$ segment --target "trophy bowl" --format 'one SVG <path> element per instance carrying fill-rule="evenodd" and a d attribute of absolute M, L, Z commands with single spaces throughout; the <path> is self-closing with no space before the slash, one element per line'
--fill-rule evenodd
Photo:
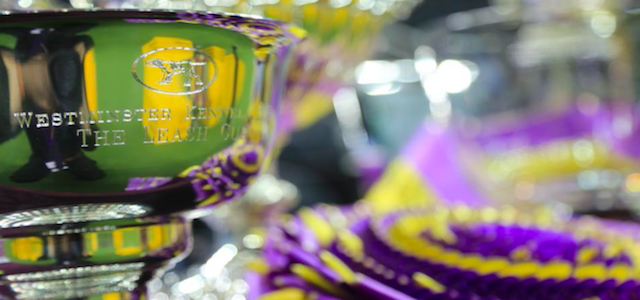
<path fill-rule="evenodd" d="M 286 78 L 288 58 L 293 47 L 304 34 L 302 30 L 274 21 L 240 15 L 161 11 L 87 10 L 3 13 L 0 26 L 0 171 L 0 247 L 5 259 L 0 264 L 1 277 L 0 296 L 19 299 L 144 299 L 144 283 L 161 267 L 187 253 L 190 247 L 189 220 L 209 208 L 241 195 L 270 157 L 274 133 L 277 128 L 276 115 Z"/>

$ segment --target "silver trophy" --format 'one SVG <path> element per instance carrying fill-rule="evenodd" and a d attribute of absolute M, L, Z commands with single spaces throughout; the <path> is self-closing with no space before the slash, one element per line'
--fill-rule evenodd
<path fill-rule="evenodd" d="M 274 132 L 277 128 L 276 115 L 285 82 L 288 58 L 294 45 L 302 38 L 303 31 L 275 21 L 225 14 L 127 10 L 63 10 L 59 11 L 5 12 L 0 17 L 0 177 L 0 248 L 2 252 L 0 298 L 15 299 L 145 299 L 147 282 L 162 270 L 184 257 L 191 248 L 190 221 L 211 208 L 242 195 L 271 156 Z"/>

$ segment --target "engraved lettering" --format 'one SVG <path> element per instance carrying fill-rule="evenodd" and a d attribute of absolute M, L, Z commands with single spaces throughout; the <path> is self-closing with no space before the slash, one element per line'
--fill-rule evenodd
<path fill-rule="evenodd" d="M 229 118 L 232 118 L 236 117 L 234 115 L 234 110 L 232 109 L 227 108 L 225 109 L 224 110 L 224 116 L 225 116 Z"/>
<path fill-rule="evenodd" d="M 215 118 L 218 118 L 219 116 L 217 112 L 216 113 L 216 109 L 212 108 L 209 108 L 209 114 Z"/>
<path fill-rule="evenodd" d="M 126 144 L 126 139 L 125 141 L 126 134 L 124 130 L 114 130 L 112 131 L 113 135 L 113 146 L 121 146 Z"/>
<path fill-rule="evenodd" d="M 205 141 L 207 140 L 208 128 L 209 127 L 198 127 L 197 141 Z"/>
<path fill-rule="evenodd" d="M 183 140 L 187 142 L 191 142 L 195 141 L 195 133 L 194 135 L 195 128 L 189 128 L 187 131 L 187 139 Z"/>
<path fill-rule="evenodd" d="M 158 121 L 158 109 L 153 108 L 148 110 L 149 114 L 148 121 Z"/>
<path fill-rule="evenodd" d="M 144 132 L 145 132 L 144 137 L 143 144 L 153 144 L 153 137 L 150 137 L 148 134 L 149 130 L 149 126 L 143 126 Z"/>
<path fill-rule="evenodd" d="M 198 118 L 199 120 L 210 119 L 207 112 L 209 111 L 205 108 L 198 108 Z"/>
<path fill-rule="evenodd" d="M 229 124 L 224 124 L 221 128 L 221 133 L 225 141 L 226 140 L 231 139 L 235 139 L 239 137 L 244 133 L 244 129 L 243 127 L 233 126 Z"/>
<path fill-rule="evenodd" d="M 128 123 L 138 121 L 159 122 L 172 120 L 172 108 L 153 108 L 141 109 L 101 110 L 61 112 L 59 111 L 47 113 L 21 112 L 13 113 L 13 116 L 21 128 L 58 128 L 64 126 L 74 126 L 86 124 L 99 124 Z M 186 129 L 175 129 L 171 128 L 151 129 L 145 127 L 146 133 L 144 143 L 177 143 L 191 141 L 200 141 L 207 140 L 209 127 L 194 127 Z M 111 146 L 125 142 L 125 130 L 85 131 L 84 128 L 77 131 L 76 135 L 82 138 L 84 148 L 89 146 L 87 136 L 97 136 L 96 146 Z M 220 109 L 210 108 L 200 108 L 196 106 L 187 106 L 189 116 L 186 116 L 188 120 L 210 119 L 212 116 L 219 115 Z"/>
<path fill-rule="evenodd" d="M 37 123 L 36 124 L 36 128 L 44 128 L 49 127 L 49 116 L 46 114 L 36 114 Z"/>
<path fill-rule="evenodd" d="M 21 128 L 29 128 L 32 119 L 33 113 L 31 112 L 25 113 L 27 112 L 22 112 L 20 113 L 15 113 L 13 114 L 16 119 L 18 120 L 20 127 Z"/>
<path fill-rule="evenodd" d="M 163 108 L 162 110 L 161 108 L 161 120 L 165 121 L 166 120 L 171 120 L 171 110 L 167 108 Z"/>
<path fill-rule="evenodd" d="M 137 121 L 143 121 L 143 115 L 145 111 L 145 109 L 135 109 L 135 111 L 134 116 L 138 116 L 137 119 Z"/>
<path fill-rule="evenodd" d="M 132 110 L 126 109 L 124 110 L 123 111 L 123 122 L 127 123 L 132 121 L 132 117 L 133 115 L 131 111 Z"/>
<path fill-rule="evenodd" d="M 94 131 L 95 137 L 95 145 L 96 147 L 101 146 L 109 146 L 108 137 L 109 130 L 96 130 L 98 131 Z M 102 141 L 104 141 L 103 143 L 99 143 Z"/>
<path fill-rule="evenodd" d="M 58 127 L 62 125 L 63 121 L 62 115 L 59 113 L 53 113 L 51 117 L 51 125 L 54 127 Z"/>
<path fill-rule="evenodd" d="M 156 142 L 160 144 L 166 143 L 170 142 L 168 140 L 168 136 L 169 132 L 168 128 L 159 128 L 157 129 Z"/>
<path fill-rule="evenodd" d="M 89 147 L 87 143 L 87 137 L 88 133 L 89 135 L 91 134 L 91 130 L 89 129 L 80 129 L 76 130 L 76 135 L 82 137 L 82 143 L 81 147 L 83 148 L 87 148 Z"/>
<path fill-rule="evenodd" d="M 95 111 L 89 111 L 88 114 L 83 114 L 81 113 L 82 116 L 86 115 L 86 118 L 85 123 L 92 124 L 96 124 L 95 115 Z"/>
<path fill-rule="evenodd" d="M 114 110 L 116 111 L 107 111 L 108 113 L 108 118 L 106 119 L 106 123 L 112 123 L 114 120 L 116 123 L 120 121 L 119 119 L 119 115 L 120 111 L 118 110 Z"/>
<path fill-rule="evenodd" d="M 98 123 L 96 121 L 96 112 L 94 111 L 89 111 L 88 117 L 89 119 L 89 124 L 94 124 Z"/>
<path fill-rule="evenodd" d="M 95 114 L 95 118 L 97 121 L 97 123 L 104 123 L 104 121 L 102 117 L 103 111 L 96 111 Z"/>
<path fill-rule="evenodd" d="M 228 124 L 224 124 L 221 129 L 221 133 L 223 137 L 224 140 L 228 140 L 230 137 L 230 125 Z"/>
<path fill-rule="evenodd" d="M 75 125 L 73 118 L 78 118 L 78 114 L 75 112 L 65 112 L 64 114 L 64 118 L 67 119 L 67 123 L 70 127 L 71 126 Z"/>
<path fill-rule="evenodd" d="M 177 143 L 183 142 L 181 135 L 181 133 L 179 129 L 176 129 L 174 134 L 173 137 L 172 142 L 179 142 Z"/>
<path fill-rule="evenodd" d="M 233 119 L 242 118 L 242 110 L 234 108 L 209 108 L 193 106 L 187 106 L 187 115 L 184 120 L 204 120 L 214 118 L 227 117 Z"/>
<path fill-rule="evenodd" d="M 187 117 L 186 115 L 185 120 L 195 120 L 196 118 L 194 114 L 194 110 L 198 109 L 197 108 L 196 106 L 187 106 Z"/>

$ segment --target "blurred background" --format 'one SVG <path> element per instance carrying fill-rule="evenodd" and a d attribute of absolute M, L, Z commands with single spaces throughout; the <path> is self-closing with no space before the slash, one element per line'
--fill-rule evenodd
<path fill-rule="evenodd" d="M 356 69 L 355 90 L 339 94 L 342 98 L 336 110 L 305 130 L 293 134 L 289 145 L 285 148 L 279 161 L 280 176 L 293 183 L 299 188 L 302 205 L 329 201 L 338 204 L 352 203 L 362 198 L 367 189 L 382 173 L 387 163 L 396 157 L 402 147 L 406 144 L 428 116 L 432 114 L 429 100 L 422 85 L 416 55 L 433 50 L 427 45 L 435 39 L 428 31 L 441 31 L 447 16 L 459 12 L 487 8 L 490 3 L 486 0 L 459 1 L 428 1 L 419 4 L 409 16 L 385 27 L 375 43 L 373 56 Z M 359 172 L 359 168 L 367 169 L 366 174 Z"/>

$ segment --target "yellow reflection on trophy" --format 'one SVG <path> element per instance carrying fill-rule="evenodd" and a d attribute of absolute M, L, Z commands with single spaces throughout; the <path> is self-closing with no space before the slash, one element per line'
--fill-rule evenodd
<path fill-rule="evenodd" d="M 219 112 L 211 114 L 206 118 L 202 120 L 203 125 L 210 127 L 217 125 L 221 119 L 231 118 L 233 111 L 229 109 L 234 107 L 237 99 L 241 98 L 246 74 L 246 68 L 244 62 L 238 59 L 236 53 L 227 53 L 224 48 L 214 46 L 202 49 L 202 52 L 212 58 L 216 65 L 217 69 L 207 68 L 207 78 L 213 78 L 215 75 L 215 80 L 209 88 L 203 93 L 198 94 L 195 99 L 196 106 Z"/>
<path fill-rule="evenodd" d="M 143 67 L 143 83 L 150 86 L 143 90 L 143 109 L 150 114 L 146 118 L 142 118 L 142 123 L 149 138 L 155 145 L 159 145 L 182 141 L 188 137 L 191 120 L 189 116 L 189 107 L 193 104 L 187 93 L 185 88 L 190 87 L 192 83 L 185 80 L 191 76 L 179 76 L 185 73 L 192 76 L 192 66 L 182 64 L 191 62 L 194 58 L 195 51 L 186 51 L 182 49 L 193 49 L 193 42 L 185 39 L 165 37 L 156 37 L 142 47 L 142 53 L 146 55 Z"/>

